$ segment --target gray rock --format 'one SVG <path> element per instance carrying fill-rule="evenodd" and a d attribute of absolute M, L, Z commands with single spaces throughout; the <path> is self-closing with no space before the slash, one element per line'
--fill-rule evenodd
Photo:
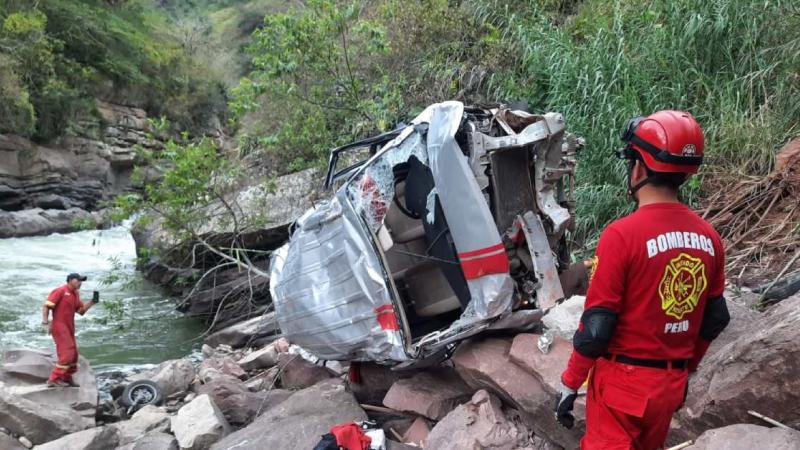
<path fill-rule="evenodd" d="M 686 448 L 686 450 L 750 450 L 754 449 L 765 450 L 795 450 L 800 448 L 800 433 L 782 428 L 771 428 L 749 424 L 737 424 L 706 431 L 695 440 L 694 444 Z"/>
<path fill-rule="evenodd" d="M 274 345 L 270 344 L 260 349 L 254 351 L 246 355 L 236 363 L 243 369 L 249 371 L 269 368 L 275 366 L 278 361 L 278 353 Z"/>
<path fill-rule="evenodd" d="M 29 439 L 24 436 L 20 436 L 18 440 L 20 444 L 22 444 L 25 448 L 29 449 L 33 448 L 33 444 Z"/>
<path fill-rule="evenodd" d="M 466 383 L 476 389 L 484 389 L 498 396 L 508 404 L 517 408 L 526 425 L 538 435 L 565 448 L 577 448 L 585 427 L 582 414 L 576 411 L 576 426 L 569 431 L 556 422 L 552 409 L 554 398 L 536 375 L 511 361 L 509 357 L 512 343 L 510 339 L 489 338 L 484 340 L 469 341 L 462 344 L 453 356 L 452 360 L 459 374 Z"/>
<path fill-rule="evenodd" d="M 257 375 L 247 380 L 245 384 L 248 389 L 254 392 L 273 389 L 277 385 L 278 377 L 281 370 L 277 367 L 273 367 L 268 370 L 264 371 Z"/>
<path fill-rule="evenodd" d="M 279 354 L 279 361 L 278 366 L 281 370 L 279 377 L 282 387 L 289 389 L 303 389 L 312 386 L 321 381 L 335 376 L 333 373 L 324 367 L 315 365 L 306 360 L 299 355 L 284 353 Z"/>
<path fill-rule="evenodd" d="M 135 441 L 126 445 L 117 448 L 116 450 L 177 450 L 179 449 L 177 441 L 174 436 L 163 432 L 154 431 L 146 434 Z"/>
<path fill-rule="evenodd" d="M 23 445 L 16 439 L 4 433 L 0 432 L 0 449 L 7 450 L 24 450 L 29 447 Z"/>
<path fill-rule="evenodd" d="M 197 387 L 198 394 L 210 396 L 230 424 L 235 427 L 240 427 L 251 423 L 258 413 L 265 411 L 272 405 L 268 405 L 266 392 L 253 392 L 248 389 L 243 382 L 230 376 L 222 376 Z"/>
<path fill-rule="evenodd" d="M 180 392 L 187 391 L 190 385 L 194 380 L 196 376 L 194 366 L 187 360 L 180 359 L 166 361 L 158 365 L 155 369 L 129 377 L 133 381 L 144 379 L 150 380 L 158 384 L 162 392 L 162 397 L 166 397 Z"/>
<path fill-rule="evenodd" d="M 343 381 L 336 379 L 331 379 L 319 383 L 310 388 L 299 391 L 277 406 L 266 412 L 247 427 L 232 434 L 214 445 L 211 449 L 220 450 L 236 449 L 241 450 L 282 449 L 311 449 L 316 445 L 322 435 L 328 432 L 332 426 L 352 421 L 366 420 L 367 416 L 350 393 L 346 391 Z"/>
<path fill-rule="evenodd" d="M 3 352 L 3 366 L 0 366 L 0 426 L 6 428 L 15 434 L 26 436 L 34 443 L 39 444 L 67 434 L 94 427 L 98 396 L 96 380 L 87 360 L 79 356 L 78 372 L 72 377 L 81 387 L 49 388 L 44 383 L 56 361 L 51 351 L 31 349 L 13 349 Z"/>
<path fill-rule="evenodd" d="M 220 439 L 229 434 L 231 430 L 230 426 L 219 409 L 208 395 L 200 395 L 191 402 L 183 406 L 171 420 L 171 429 L 177 440 L 180 448 L 194 450 L 205 450 Z"/>
<path fill-rule="evenodd" d="M 800 427 L 800 409 L 786 406 L 800 403 L 800 344 L 796 333 L 800 326 L 800 296 L 794 296 L 783 301 L 771 309 L 762 317 L 742 323 L 733 321 L 718 339 L 729 340 L 727 344 L 710 353 L 701 363 L 697 372 L 690 380 L 690 389 L 686 404 L 674 417 L 671 437 L 680 442 L 697 436 L 706 430 L 733 424 L 753 421 L 746 411 L 752 409 L 794 428 Z"/>
<path fill-rule="evenodd" d="M 467 403 L 459 406 L 438 423 L 431 431 L 423 448 L 442 450 L 455 450 L 485 448 L 501 450 L 513 450 L 531 448 L 533 443 L 529 438 L 530 432 L 523 427 L 510 421 L 505 415 L 501 408 L 501 400 L 482 390 L 475 393 L 471 400 Z"/>
<path fill-rule="evenodd" d="M 260 337 L 272 336 L 280 332 L 277 323 L 274 312 L 258 317 L 256 317 L 220 330 L 212 334 L 206 338 L 205 343 L 212 347 L 216 347 L 221 344 L 226 344 L 236 348 L 242 347 Z"/>
<path fill-rule="evenodd" d="M 426 417 L 433 420 L 440 420 L 459 404 L 468 400 L 473 392 L 453 371 L 440 370 L 435 372 L 421 372 L 408 379 L 402 379 L 394 383 L 384 398 L 383 403 L 386 407 L 405 412 L 412 412 Z"/>
<path fill-rule="evenodd" d="M 118 429 L 119 439 L 119 445 L 125 445 L 135 441 L 145 434 L 152 431 L 157 431 L 164 432 L 169 430 L 170 426 L 170 418 L 168 414 L 164 409 L 151 405 L 146 405 L 136 412 L 129 420 L 116 423 L 107 427 Z"/>
<path fill-rule="evenodd" d="M 545 328 L 552 331 L 557 335 L 565 339 L 571 339 L 578 327 L 585 300 L 585 296 L 574 295 L 563 302 L 551 308 L 542 319 Z"/>
<path fill-rule="evenodd" d="M 114 448 L 119 444 L 119 433 L 114 427 L 98 427 L 71 434 L 35 447 L 34 450 L 62 450 L 66 449 L 75 450 L 106 450 Z"/>

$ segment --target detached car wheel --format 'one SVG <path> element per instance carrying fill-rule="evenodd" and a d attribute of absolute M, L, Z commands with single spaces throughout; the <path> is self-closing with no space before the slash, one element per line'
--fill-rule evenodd
<path fill-rule="evenodd" d="M 148 380 L 141 380 L 130 383 L 124 390 L 118 401 L 122 406 L 127 407 L 135 406 L 138 408 L 148 404 L 156 405 L 162 400 L 161 390 L 155 382 Z"/>

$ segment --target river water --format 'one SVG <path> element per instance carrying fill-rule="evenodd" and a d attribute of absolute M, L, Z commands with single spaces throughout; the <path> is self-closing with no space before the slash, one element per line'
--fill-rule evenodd
<path fill-rule="evenodd" d="M 135 270 L 135 245 L 126 227 L 26 238 L 0 239 L 0 348 L 23 347 L 55 348 L 52 339 L 41 327 L 41 309 L 50 290 L 64 284 L 67 273 L 76 272 L 89 276 L 81 289 L 82 301 L 91 299 L 93 289 L 101 292 L 101 301 L 83 317 L 76 315 L 76 333 L 79 352 L 89 360 L 96 371 L 126 371 L 170 359 L 183 357 L 197 350 L 200 344 L 198 337 L 205 329 L 198 321 L 184 317 L 174 309 L 174 301 L 166 297 L 159 288 L 143 279 Z"/>

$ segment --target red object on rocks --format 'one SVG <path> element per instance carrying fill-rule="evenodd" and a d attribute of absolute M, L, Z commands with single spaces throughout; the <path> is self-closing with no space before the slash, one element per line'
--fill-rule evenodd
<path fill-rule="evenodd" d="M 344 450 L 369 450 L 371 442 L 371 438 L 365 434 L 362 428 L 352 421 L 351 423 L 342 424 L 332 427 L 330 431 L 336 437 L 337 445 Z"/>

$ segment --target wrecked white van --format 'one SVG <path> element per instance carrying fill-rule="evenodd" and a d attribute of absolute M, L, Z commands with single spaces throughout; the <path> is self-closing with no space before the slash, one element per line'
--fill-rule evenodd
<path fill-rule="evenodd" d="M 370 360 L 395 365 L 410 365 L 446 355 L 457 342 L 484 330 L 536 325 L 543 311 L 564 297 L 558 274 L 568 266 L 570 249 L 565 236 L 574 216 L 573 181 L 576 154 L 583 141 L 565 132 L 564 118 L 558 113 L 535 115 L 502 107 L 494 109 L 466 108 L 460 102 L 446 102 L 430 106 L 408 125 L 388 133 L 333 150 L 324 187 L 335 190 L 331 197 L 297 219 L 289 241 L 272 255 L 270 288 L 280 328 L 290 341 L 326 360 Z M 342 160 L 353 163 L 340 169 Z"/>

